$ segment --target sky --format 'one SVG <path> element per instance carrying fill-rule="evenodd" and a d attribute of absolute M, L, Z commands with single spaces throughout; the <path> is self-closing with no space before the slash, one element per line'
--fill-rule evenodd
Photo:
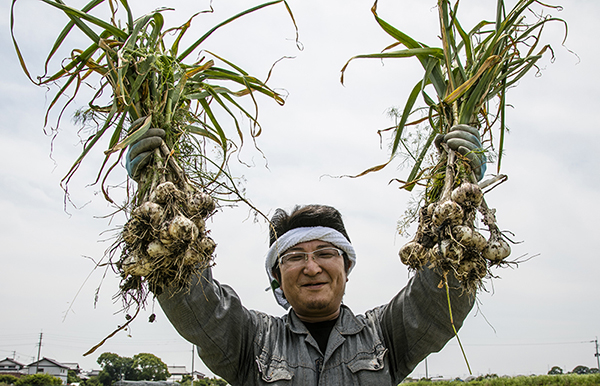
<path fill-rule="evenodd" d="M 387 137 L 381 145 L 377 132 L 394 124 L 385 111 L 392 107 L 401 107 L 423 70 L 415 59 L 352 61 L 341 85 L 340 70 L 352 55 L 379 52 L 393 41 L 377 25 L 371 13 L 372 0 L 288 0 L 298 26 L 302 51 L 297 48 L 293 23 L 280 3 L 251 15 L 213 34 L 205 46 L 264 79 L 273 63 L 281 58 L 268 83 L 287 95 L 285 106 L 261 99 L 259 117 L 264 131 L 256 142 L 265 157 L 248 142 L 231 168 L 242 180 L 248 198 L 263 212 L 271 215 L 276 208 L 290 209 L 297 204 L 321 203 L 335 206 L 341 213 L 358 255 L 357 266 L 349 277 L 344 302 L 358 314 L 389 301 L 407 282 L 411 275 L 396 253 L 411 237 L 397 234 L 396 226 L 413 197 L 390 180 L 407 178 L 409 170 L 398 160 L 382 171 L 359 178 L 342 178 L 388 160 Z M 508 93 L 508 133 L 501 171 L 509 180 L 486 195 L 487 204 L 496 209 L 500 228 L 513 233 L 512 258 L 529 259 L 515 267 L 494 270 L 495 278 L 487 281 L 459 334 L 473 375 L 520 375 L 545 374 L 555 365 L 568 372 L 578 365 L 597 367 L 594 341 L 600 333 L 598 232 L 593 219 L 600 215 L 599 161 L 596 145 L 600 139 L 597 119 L 592 117 L 600 104 L 594 72 L 600 59 L 595 35 L 600 3 L 595 0 L 571 0 L 552 14 L 568 22 L 568 37 L 563 47 L 564 26 L 558 22 L 545 29 L 545 37 L 554 47 L 554 59 L 542 58 L 540 74 L 530 73 Z M 44 114 L 53 93 L 30 83 L 20 67 L 10 36 L 10 3 L 1 2 L 0 73 L 0 246 L 0 358 L 9 357 L 27 365 L 36 360 L 41 336 L 41 356 L 64 362 L 77 362 L 85 370 L 98 369 L 97 356 L 106 351 L 128 356 L 151 351 L 169 365 L 183 365 L 213 375 L 169 323 L 158 305 L 151 301 L 129 330 L 119 333 L 88 357 L 82 355 L 125 321 L 117 294 L 119 280 L 111 270 L 93 268 L 111 244 L 111 236 L 125 220 L 125 215 L 110 216 L 114 210 L 93 183 L 102 157 L 100 147 L 83 163 L 69 186 L 71 202 L 67 202 L 59 183 L 81 151 L 77 126 L 72 120 L 73 108 L 66 111 L 55 139 L 44 133 Z M 207 224 L 217 245 L 214 276 L 235 289 L 246 307 L 277 315 L 284 314 L 269 291 L 263 262 L 268 245 L 268 227 L 255 219 L 246 205 L 222 208 Z M 37 0 L 17 0 L 15 33 L 32 74 L 42 74 L 44 58 L 66 21 L 62 14 Z M 418 40 L 438 47 L 435 1 L 380 0 L 379 16 Z M 455 337 L 439 352 L 431 355 L 412 372 L 411 377 L 464 377 L 470 374 Z M 188 34 L 198 36 L 223 19 L 259 2 L 213 0 L 214 14 L 199 15 Z M 464 25 L 494 16 L 494 0 L 464 0 L 459 11 Z M 209 2 L 176 0 L 169 3 L 176 10 L 165 13 L 167 25 L 179 25 Z M 136 16 L 165 5 L 157 1 L 130 1 Z M 126 180 L 124 167 L 112 174 L 116 185 Z M 88 44 L 83 35 L 72 35 L 72 47 Z M 46 130 L 56 126 L 56 115 L 52 113 Z M 74 108 L 85 106 L 85 97 L 74 101 Z M 497 171 L 495 164 L 488 165 L 488 177 Z M 146 322 L 151 313 L 156 313 L 155 323 Z M 115 188 L 112 194 L 122 198 L 122 190 Z M 70 1 L 71 5 L 82 7 L 83 1 Z"/>

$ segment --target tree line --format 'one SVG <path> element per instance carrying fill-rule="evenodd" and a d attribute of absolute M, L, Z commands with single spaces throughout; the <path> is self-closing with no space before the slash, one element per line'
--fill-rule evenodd
<path fill-rule="evenodd" d="M 110 352 L 105 352 L 98 357 L 97 362 L 102 368 L 99 374 L 88 379 L 81 379 L 73 370 L 69 370 L 67 378 L 67 384 L 77 383 L 81 386 L 111 386 L 119 380 L 142 381 L 166 381 L 171 375 L 168 371 L 168 367 L 161 359 L 150 353 L 140 353 L 130 357 L 126 357 Z M 24 375 L 21 379 L 11 375 L 0 375 L 0 386 L 8 385 L 19 386 L 57 386 L 62 384 L 62 380 L 49 374 Z M 224 386 L 228 383 L 218 378 L 194 380 L 193 385 L 191 376 L 184 376 L 181 386 Z"/>
<path fill-rule="evenodd" d="M 577 365 L 572 371 L 567 373 L 568 374 L 577 374 L 581 375 L 590 374 L 598 374 L 600 369 L 596 368 L 590 368 L 586 366 L 581 365 Z M 551 368 L 551 369 L 548 373 L 548 375 L 555 375 L 564 374 L 563 369 L 558 366 L 555 366 Z"/>

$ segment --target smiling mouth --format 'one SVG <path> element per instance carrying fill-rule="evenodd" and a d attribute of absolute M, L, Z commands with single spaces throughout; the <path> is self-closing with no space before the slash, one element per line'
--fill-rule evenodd
<path fill-rule="evenodd" d="M 327 283 L 321 282 L 317 283 L 311 283 L 303 285 L 302 286 L 302 287 L 309 288 L 316 288 L 322 286 L 323 286 Z"/>

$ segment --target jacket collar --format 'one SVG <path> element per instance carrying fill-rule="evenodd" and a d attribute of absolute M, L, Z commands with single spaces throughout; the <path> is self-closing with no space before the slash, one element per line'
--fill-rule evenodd
<path fill-rule="evenodd" d="M 362 330 L 364 326 L 348 307 L 342 304 L 340 309 L 340 313 L 336 325 L 333 327 L 338 330 L 341 335 L 353 335 L 358 333 Z M 286 324 L 290 331 L 296 334 L 308 334 L 309 332 L 305 325 L 298 317 L 292 309 L 290 309 L 286 323 Z"/>

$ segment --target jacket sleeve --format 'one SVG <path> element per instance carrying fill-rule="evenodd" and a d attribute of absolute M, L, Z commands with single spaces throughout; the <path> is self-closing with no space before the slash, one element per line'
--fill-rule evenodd
<path fill-rule="evenodd" d="M 185 290 L 174 293 L 168 290 L 158 296 L 158 301 L 169 320 L 182 337 L 197 346 L 198 352 L 204 363 L 213 371 L 231 384 L 239 384 L 254 362 L 253 353 L 253 339 L 259 328 L 261 316 L 254 312 L 246 309 L 233 289 L 225 285 L 221 285 L 212 278 L 212 272 L 209 267 L 200 275 L 192 279 L 189 290 Z"/>
<path fill-rule="evenodd" d="M 442 276 L 429 269 L 423 269 L 418 271 L 409 281 L 405 288 L 398 293 L 389 304 L 380 308 L 379 318 L 381 322 L 382 334 L 389 350 L 390 360 L 397 381 L 399 382 L 411 373 L 414 368 L 431 353 L 440 351 L 450 339 L 455 336 L 450 317 L 448 298 L 446 288 L 442 281 Z M 448 275 L 448 286 L 450 290 L 450 303 L 454 325 L 458 331 L 474 303 L 474 295 L 463 290 L 459 282 L 452 275 Z"/>

